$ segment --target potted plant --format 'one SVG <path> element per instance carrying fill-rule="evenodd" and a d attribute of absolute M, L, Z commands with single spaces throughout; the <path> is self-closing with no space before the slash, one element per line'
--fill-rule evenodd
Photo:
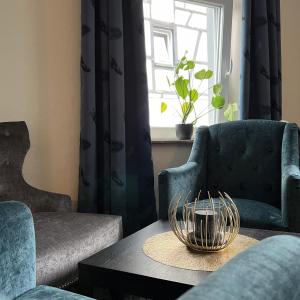
<path fill-rule="evenodd" d="M 204 80 L 209 80 L 213 75 L 213 71 L 208 69 L 195 70 L 195 61 L 187 59 L 187 57 L 183 56 L 175 67 L 174 72 L 174 81 L 171 82 L 167 77 L 169 86 L 175 90 L 179 102 L 180 108 L 179 114 L 181 119 L 181 123 L 176 125 L 176 135 L 178 139 L 183 140 L 191 138 L 193 131 L 193 127 L 199 119 L 211 111 L 217 109 L 223 108 L 225 104 L 225 98 L 221 95 L 222 91 L 222 85 L 219 83 L 215 84 L 211 87 L 213 94 L 208 108 L 203 112 L 198 114 L 195 107 L 195 104 L 206 91 L 200 92 L 199 90 Z M 236 102 L 229 105 L 223 115 L 229 120 L 233 120 L 237 107 Z M 168 107 L 165 102 L 161 102 L 161 113 L 164 113 Z M 188 117 L 193 116 L 192 120 Z"/>

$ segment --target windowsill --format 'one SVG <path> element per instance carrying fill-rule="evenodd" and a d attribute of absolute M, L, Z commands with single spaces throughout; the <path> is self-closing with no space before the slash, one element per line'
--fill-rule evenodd
<path fill-rule="evenodd" d="M 191 140 L 186 140 L 170 139 L 159 139 L 155 138 L 157 139 L 152 139 L 152 144 L 186 144 L 190 145 L 188 144 L 193 144 L 194 140 L 193 139 Z"/>
<path fill-rule="evenodd" d="M 179 145 L 192 145 L 193 143 L 193 135 L 191 140 L 181 140 L 177 139 L 174 127 L 166 128 L 168 127 L 160 127 L 162 128 L 156 127 L 151 127 L 150 130 L 152 140 L 152 144 L 167 144 L 172 145 L 170 144 Z"/>

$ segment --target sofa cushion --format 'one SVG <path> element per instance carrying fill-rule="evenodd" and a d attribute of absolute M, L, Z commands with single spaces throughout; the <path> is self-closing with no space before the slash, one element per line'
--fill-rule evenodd
<path fill-rule="evenodd" d="M 121 239 L 122 235 L 122 226 L 121 217 L 117 216 L 96 214 L 80 213 L 72 213 L 42 212 L 33 214 L 36 237 L 36 252 L 37 284 L 45 284 L 60 287 L 77 280 L 77 266 L 78 262 L 107 247 Z"/>
<path fill-rule="evenodd" d="M 74 293 L 51 287 L 40 285 L 42 286 L 37 286 L 37 287 L 28 291 L 15 299 L 18 300 L 36 300 L 45 299 L 50 300 L 48 299 L 55 300 L 91 300 L 92 298 L 87 297 L 79 295 Z"/>
<path fill-rule="evenodd" d="M 277 208 L 270 205 L 266 203 L 253 200 L 234 198 L 233 199 L 239 211 L 240 215 L 241 227 L 245 227 L 265 229 L 274 230 L 287 230 L 287 229 L 282 222 L 282 218 L 281 211 Z"/>

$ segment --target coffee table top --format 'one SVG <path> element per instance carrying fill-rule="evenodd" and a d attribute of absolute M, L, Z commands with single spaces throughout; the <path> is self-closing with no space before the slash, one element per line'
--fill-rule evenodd
<path fill-rule="evenodd" d="M 189 270 L 168 266 L 155 261 L 145 255 L 142 248 L 145 240 L 154 235 L 163 232 L 170 231 L 169 222 L 160 220 L 129 236 L 115 244 L 86 259 L 79 263 L 79 277 L 81 272 L 87 274 L 86 272 L 90 272 L 93 276 L 94 285 L 111 288 L 116 287 L 116 281 L 119 288 L 139 296 L 151 296 L 154 298 L 165 293 L 170 296 L 170 300 L 179 295 L 193 286 L 198 284 L 211 272 Z M 259 240 L 275 235 L 288 234 L 292 233 L 255 229 L 241 228 L 240 233 Z"/>

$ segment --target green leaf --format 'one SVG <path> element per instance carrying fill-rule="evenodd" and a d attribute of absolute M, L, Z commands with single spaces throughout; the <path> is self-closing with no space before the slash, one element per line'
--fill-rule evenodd
<path fill-rule="evenodd" d="M 195 65 L 194 61 L 190 60 L 191 61 L 187 61 L 186 66 L 185 64 L 184 70 L 187 70 L 194 69 Z"/>
<path fill-rule="evenodd" d="M 178 96 L 179 96 L 184 99 L 187 97 L 188 93 L 188 83 L 189 81 L 181 76 L 175 82 L 175 86 Z"/>
<path fill-rule="evenodd" d="M 187 60 L 186 56 L 183 56 L 180 61 L 182 63 L 185 65 L 187 62 Z"/>
<path fill-rule="evenodd" d="M 207 70 L 205 74 L 205 79 L 210 79 L 213 75 L 213 71 L 209 70 Z"/>
<path fill-rule="evenodd" d="M 219 82 L 217 85 L 216 83 L 213 87 L 213 93 L 216 95 L 220 95 L 222 91 L 222 86 Z"/>
<path fill-rule="evenodd" d="M 192 89 L 190 92 L 190 101 L 193 101 L 194 102 L 198 99 L 199 95 L 197 90 L 196 89 Z"/>
<path fill-rule="evenodd" d="M 185 65 L 181 62 L 179 63 L 178 64 L 175 70 L 176 74 L 178 74 L 180 69 L 184 69 L 183 68 Z"/>
<path fill-rule="evenodd" d="M 236 112 L 238 111 L 237 103 L 229 103 L 227 108 L 224 112 L 224 117 L 229 121 L 234 121 L 235 119 Z"/>
<path fill-rule="evenodd" d="M 190 107 L 190 103 L 188 102 L 186 102 L 182 104 L 181 107 L 183 115 L 186 116 L 189 114 Z"/>
<path fill-rule="evenodd" d="M 180 62 L 186 62 L 186 56 L 184 55 L 180 60 Z"/>
<path fill-rule="evenodd" d="M 212 100 L 211 103 L 213 107 L 217 109 L 221 109 L 224 106 L 225 102 L 225 98 L 223 96 L 217 95 L 213 97 L 212 96 Z"/>
<path fill-rule="evenodd" d="M 165 112 L 167 108 L 167 104 L 165 102 L 161 102 L 161 113 Z"/>
<path fill-rule="evenodd" d="M 203 69 L 199 71 L 195 74 L 195 78 L 200 80 L 209 79 L 213 76 L 213 71 L 209 70 L 208 70 Z"/>
<path fill-rule="evenodd" d="M 195 78 L 200 80 L 204 80 L 205 78 L 206 70 L 204 69 L 201 70 L 195 73 Z"/>
<path fill-rule="evenodd" d="M 185 56 L 183 56 L 178 63 L 175 70 L 176 74 L 178 74 L 180 69 L 183 69 L 187 63 L 187 60 Z"/>

